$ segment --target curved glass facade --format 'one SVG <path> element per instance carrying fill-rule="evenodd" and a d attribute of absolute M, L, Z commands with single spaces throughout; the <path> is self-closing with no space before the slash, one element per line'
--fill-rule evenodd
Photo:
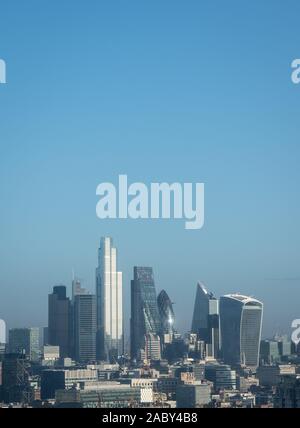
<path fill-rule="evenodd" d="M 220 302 L 220 315 L 221 337 L 222 354 L 225 363 L 248 367 L 254 369 L 258 366 L 259 360 L 259 350 L 261 335 L 263 308 L 263 304 L 257 300 L 250 297 L 235 294 L 221 297 Z"/>
<path fill-rule="evenodd" d="M 165 290 L 162 290 L 159 294 L 157 300 L 159 313 L 161 321 L 162 334 L 172 334 L 174 333 L 174 329 L 175 317 L 173 309 L 173 305 L 168 295 Z"/>
<path fill-rule="evenodd" d="M 161 329 L 161 324 L 158 309 L 153 271 L 151 267 L 134 267 L 134 278 L 131 282 L 131 358 L 139 360 L 144 349 L 146 353 L 147 343 L 150 350 L 156 339 L 156 345 L 159 349 L 159 336 Z M 157 356 L 160 352 L 156 352 Z"/>

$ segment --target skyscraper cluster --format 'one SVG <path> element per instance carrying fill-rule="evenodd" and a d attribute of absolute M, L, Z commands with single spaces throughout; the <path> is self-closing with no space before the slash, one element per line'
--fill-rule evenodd
<path fill-rule="evenodd" d="M 123 304 L 122 272 L 118 271 L 117 258 L 117 250 L 113 245 L 112 239 L 108 237 L 102 237 L 98 251 L 98 265 L 96 269 L 96 292 L 94 296 L 85 290 L 78 279 L 74 278 L 72 282 L 72 300 L 67 297 L 66 287 L 62 285 L 55 286 L 48 299 L 48 325 L 46 343 L 53 346 L 59 346 L 61 358 L 71 357 L 78 361 L 85 362 L 98 360 L 116 362 L 124 353 Z M 131 283 L 131 358 L 136 361 L 153 360 L 160 360 L 164 341 L 169 341 L 175 331 L 174 326 L 175 318 L 172 303 L 166 292 L 162 290 L 157 299 L 153 271 L 152 267 L 134 267 L 133 279 Z"/>
<path fill-rule="evenodd" d="M 80 280 L 74 278 L 72 282 L 72 300 L 66 297 L 66 286 L 54 286 L 52 294 L 49 295 L 48 316 L 48 333 L 46 342 L 51 345 L 60 347 L 60 357 L 71 357 L 80 362 L 86 362 L 100 360 L 117 360 L 123 353 L 123 320 L 122 273 L 117 270 L 117 250 L 113 245 L 112 238 L 101 238 L 98 254 L 98 265 L 96 269 L 96 293 L 92 294 L 82 287 Z"/>
<path fill-rule="evenodd" d="M 224 363 L 234 367 L 239 366 L 255 369 L 259 362 L 259 347 L 261 335 L 263 304 L 256 299 L 238 294 L 230 294 L 223 296 L 218 300 L 201 282 L 197 284 L 191 328 L 188 338 L 183 341 L 175 328 L 175 316 L 172 302 L 166 291 L 162 290 L 157 297 L 153 267 L 137 266 L 133 270 L 133 278 L 131 283 L 130 350 L 131 361 L 138 364 L 149 361 L 158 361 L 164 358 L 171 360 L 192 350 L 195 356 L 202 358 L 221 359 Z M 98 251 L 98 265 L 96 269 L 96 292 L 94 296 L 85 290 L 78 279 L 74 278 L 72 284 L 72 299 L 67 298 L 65 286 L 55 286 L 49 297 L 48 344 L 59 346 L 61 357 L 71 357 L 80 362 L 97 361 L 105 361 L 116 362 L 124 354 L 123 297 L 122 272 L 118 271 L 117 252 L 110 237 L 102 237 Z"/>
<path fill-rule="evenodd" d="M 71 402 L 79 406 L 99 406 L 99 400 L 109 407 L 118 405 L 131 406 L 133 402 L 140 406 L 163 402 L 176 401 L 176 407 L 223 406 L 243 406 L 284 406 L 284 402 L 293 402 L 289 392 L 290 385 L 297 390 L 298 384 L 296 380 L 290 384 L 286 379 L 282 382 L 281 377 L 296 377 L 300 369 L 296 364 L 298 355 L 287 336 L 277 335 L 270 339 L 261 340 L 263 304 L 255 298 L 236 293 L 223 295 L 219 299 L 201 282 L 197 282 L 193 311 L 186 311 L 192 315 L 190 331 L 182 334 L 177 331 L 174 305 L 166 290 L 157 292 L 153 268 L 149 266 L 134 266 L 131 284 L 130 341 L 124 345 L 123 289 L 122 274 L 118 267 L 118 254 L 111 238 L 103 237 L 100 241 L 95 278 L 95 294 L 90 293 L 73 273 L 72 294 L 68 298 L 66 285 L 56 285 L 48 297 L 48 325 L 44 330 L 44 337 L 42 342 L 39 328 L 15 328 L 9 330 L 9 344 L 0 355 L 0 395 L 5 403 L 14 402 L 31 403 L 37 400 L 51 400 L 58 405 Z"/>
<path fill-rule="evenodd" d="M 68 358 L 80 363 L 90 363 L 101 361 L 116 363 L 122 358 L 130 359 L 133 364 L 139 365 L 164 359 L 171 361 L 190 355 L 196 358 L 220 360 L 231 367 L 247 367 L 252 370 L 256 369 L 259 363 L 259 357 L 263 308 L 263 304 L 254 298 L 237 294 L 230 294 L 223 296 L 218 300 L 201 282 L 197 283 L 193 315 L 190 332 L 183 337 L 175 330 L 175 316 L 172 301 L 165 290 L 161 290 L 157 297 L 153 268 L 148 266 L 134 266 L 131 284 L 130 347 L 124 353 L 124 330 L 122 273 L 118 268 L 118 254 L 111 238 L 103 237 L 100 241 L 95 279 L 95 295 L 88 292 L 77 278 L 73 277 L 71 299 L 67 295 L 67 288 L 63 285 L 54 286 L 53 291 L 48 297 L 48 326 L 44 335 L 44 343 L 59 350 L 59 358 Z M 31 361 L 39 360 L 39 329 L 12 329 L 9 334 L 10 349 L 12 353 L 23 353 L 29 356 Z"/>

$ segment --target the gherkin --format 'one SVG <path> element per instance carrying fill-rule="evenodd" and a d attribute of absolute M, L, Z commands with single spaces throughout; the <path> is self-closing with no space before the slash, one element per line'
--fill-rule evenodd
<path fill-rule="evenodd" d="M 174 329 L 175 317 L 173 309 L 173 304 L 165 290 L 162 290 L 159 294 L 157 300 L 158 306 L 161 322 L 162 333 L 165 334 L 170 334 L 174 333 Z"/>

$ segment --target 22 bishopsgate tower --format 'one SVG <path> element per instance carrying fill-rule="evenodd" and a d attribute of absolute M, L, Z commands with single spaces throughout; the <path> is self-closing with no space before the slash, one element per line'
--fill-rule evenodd
<path fill-rule="evenodd" d="M 117 270 L 117 251 L 113 244 L 112 238 L 107 237 L 101 238 L 100 247 L 98 251 L 98 266 L 96 269 L 96 284 L 97 306 L 97 357 L 100 359 L 113 361 L 119 356 L 123 354 L 123 318 L 122 283 L 122 273 Z"/>

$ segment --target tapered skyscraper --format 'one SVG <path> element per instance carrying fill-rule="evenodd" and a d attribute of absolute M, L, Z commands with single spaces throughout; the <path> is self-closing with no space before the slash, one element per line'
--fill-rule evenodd
<path fill-rule="evenodd" d="M 97 306 L 97 355 L 98 359 L 109 360 L 113 361 L 119 356 L 123 354 L 123 315 L 122 292 L 122 273 L 117 271 L 117 251 L 113 244 L 112 238 L 107 237 L 101 238 L 100 247 L 98 251 L 98 266 L 96 270 L 96 284 Z"/>
<path fill-rule="evenodd" d="M 191 332 L 197 334 L 199 339 L 205 342 L 206 348 L 206 355 L 208 356 L 217 357 L 219 352 L 219 303 L 212 293 L 208 291 L 203 284 L 199 282 L 197 286 Z"/>
<path fill-rule="evenodd" d="M 164 334 L 172 334 L 174 333 L 174 329 L 175 317 L 173 309 L 173 304 L 165 290 L 162 290 L 159 294 L 157 300 L 158 308 L 161 321 L 161 333 Z"/>
<path fill-rule="evenodd" d="M 263 307 L 262 303 L 254 298 L 236 294 L 221 296 L 220 303 L 220 315 L 221 337 L 222 351 L 224 362 L 234 366 L 245 366 L 252 369 L 256 369 L 259 361 L 259 351 L 261 335 Z"/>

